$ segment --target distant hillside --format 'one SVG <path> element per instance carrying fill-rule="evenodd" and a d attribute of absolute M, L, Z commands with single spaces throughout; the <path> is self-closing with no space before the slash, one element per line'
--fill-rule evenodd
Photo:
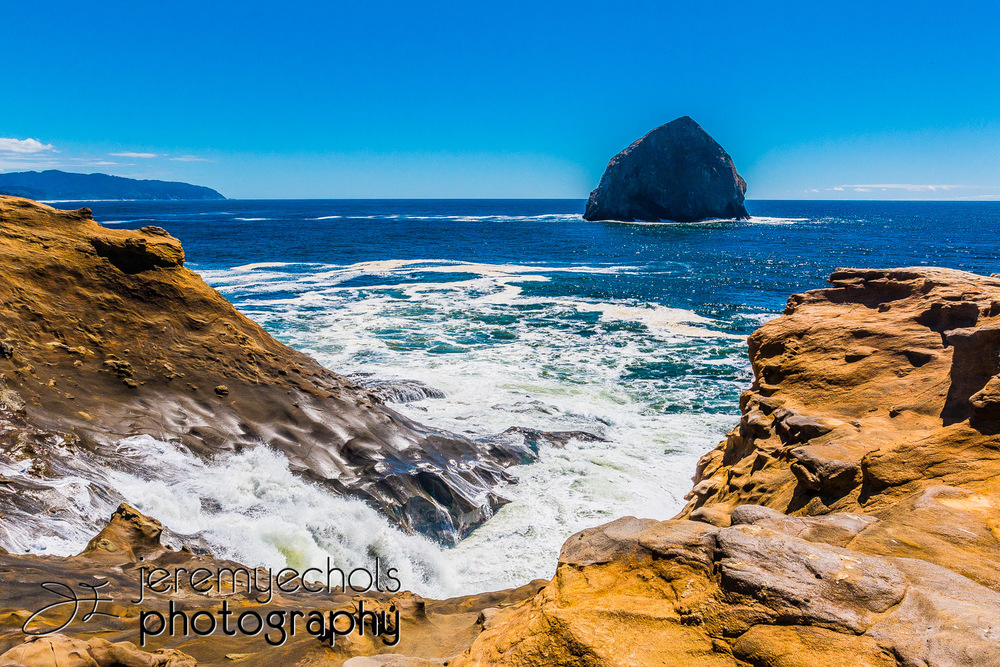
<path fill-rule="evenodd" d="M 185 183 L 154 180 L 139 180 L 98 173 L 87 174 L 71 173 L 55 170 L 48 170 L 40 172 L 32 171 L 0 174 L 0 193 L 40 200 L 203 200 L 226 199 L 223 195 L 210 188 Z"/>

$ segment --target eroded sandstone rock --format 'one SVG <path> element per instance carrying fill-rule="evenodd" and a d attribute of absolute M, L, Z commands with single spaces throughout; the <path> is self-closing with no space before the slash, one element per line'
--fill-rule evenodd
<path fill-rule="evenodd" d="M 50 636 L 30 638 L 23 644 L 0 655 L 0 667 L 196 667 L 197 663 L 192 657 L 173 649 L 161 649 L 154 652 L 142 651 L 130 642 L 112 643 L 100 638 L 94 638 L 87 641 L 72 638 L 62 634 L 55 634 Z"/>
<path fill-rule="evenodd" d="M 491 490 L 500 480 L 512 480 L 503 469 L 521 455 L 501 443 L 481 444 L 417 424 L 388 408 L 379 397 L 273 339 L 185 266 L 182 244 L 158 226 L 134 230 L 102 228 L 88 209 L 61 211 L 24 199 L 0 196 L 0 320 L 3 326 L 0 353 L 0 377 L 24 404 L 23 420 L 37 430 L 77 437 L 95 457 L 115 460 L 114 446 L 122 437 L 145 434 L 161 440 L 180 441 L 197 455 L 207 456 L 264 444 L 285 452 L 293 469 L 326 485 L 333 492 L 357 496 L 373 504 L 401 526 L 451 543 L 486 520 L 506 501 Z M 48 448 L 45 463 L 53 473 L 92 477 L 79 460 Z M 12 503 L 25 504 L 13 493 Z"/>
<path fill-rule="evenodd" d="M 832 288 L 790 297 L 785 315 L 764 325 L 748 341 L 756 382 L 741 399 L 742 423 L 699 462 L 688 505 L 677 520 L 657 522 L 626 518 L 573 536 L 566 544 L 555 579 L 532 600 L 497 617 L 454 665 L 713 665 L 793 667 L 820 665 L 1000 665 L 1000 481 L 1000 445 L 994 403 L 1000 367 L 1000 280 L 940 269 L 917 268 L 885 270 L 838 270 L 831 278 Z"/>

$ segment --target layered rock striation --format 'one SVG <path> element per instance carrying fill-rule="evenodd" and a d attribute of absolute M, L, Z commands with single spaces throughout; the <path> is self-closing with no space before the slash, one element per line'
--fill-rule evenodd
<path fill-rule="evenodd" d="M 749 217 L 744 205 L 746 183 L 738 173 L 729 154 L 690 117 L 684 116 L 651 131 L 612 158 L 597 187 L 590 195 L 583 218 L 587 220 L 694 222 L 712 218 L 731 219 L 745 219 Z"/>
<path fill-rule="evenodd" d="M 178 441 L 202 457 L 266 444 L 285 453 L 294 469 L 340 493 L 364 498 L 402 526 L 451 543 L 487 519 L 504 500 L 491 491 L 506 476 L 503 466 L 523 456 L 422 426 L 389 409 L 378 396 L 275 340 L 186 267 L 181 243 L 157 226 L 131 230 L 105 228 L 93 220 L 89 210 L 61 211 L 23 199 L 0 196 L 0 411 L 9 427 L 0 429 L 0 438 L 12 441 L 0 455 L 11 461 L 32 461 L 38 479 L 52 478 L 84 465 L 83 451 L 100 461 L 115 460 L 119 440 L 142 433 L 164 441 Z M 44 499 L 31 492 L 30 481 L 13 479 L 0 489 L 7 501 L 28 511 L 46 509 Z"/>

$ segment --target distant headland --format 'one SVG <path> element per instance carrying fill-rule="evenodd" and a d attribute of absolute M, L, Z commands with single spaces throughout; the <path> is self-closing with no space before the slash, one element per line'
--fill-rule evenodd
<path fill-rule="evenodd" d="M 58 170 L 16 172 L 0 174 L 0 194 L 19 196 L 39 200 L 83 200 L 87 201 L 104 200 L 219 200 L 226 199 L 222 194 L 210 188 L 186 183 L 155 180 L 140 180 L 98 173 L 87 174 L 66 172 Z"/>

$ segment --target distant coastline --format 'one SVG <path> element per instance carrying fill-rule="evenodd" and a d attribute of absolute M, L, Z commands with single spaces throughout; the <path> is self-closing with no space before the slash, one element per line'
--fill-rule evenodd
<path fill-rule="evenodd" d="M 24 197 L 47 202 L 158 200 L 226 200 L 224 196 L 215 190 L 207 187 L 180 182 L 134 179 L 100 173 L 87 174 L 66 172 L 58 170 L 14 172 L 0 174 L 0 194 Z"/>

